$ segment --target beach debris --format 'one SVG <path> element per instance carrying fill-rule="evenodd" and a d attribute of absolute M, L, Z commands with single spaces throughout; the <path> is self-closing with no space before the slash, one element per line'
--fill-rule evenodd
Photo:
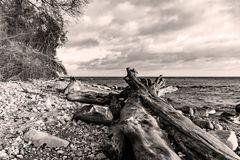
<path fill-rule="evenodd" d="M 195 124 L 204 129 L 208 129 L 213 130 L 214 128 L 214 126 L 210 120 L 205 120 L 201 118 L 196 118 L 192 120 Z"/>
<path fill-rule="evenodd" d="M 235 111 L 239 114 L 240 114 L 240 104 L 237 104 L 235 107 Z"/>
<path fill-rule="evenodd" d="M 24 140 L 27 141 L 31 141 L 35 146 L 39 147 L 43 145 L 45 145 L 49 147 L 67 147 L 69 144 L 69 142 L 65 140 L 55 136 L 48 134 L 48 133 L 33 129 L 31 129 L 25 133 L 24 136 Z"/>
<path fill-rule="evenodd" d="M 113 119 L 113 116 L 109 108 L 104 106 L 96 105 L 85 105 L 81 108 L 74 114 L 73 119 L 77 121 L 80 120 L 84 121 L 85 122 L 99 124 L 106 124 L 106 125 L 111 123 Z"/>
<path fill-rule="evenodd" d="M 119 142 L 121 142 L 118 147 L 120 149 L 119 159 L 125 159 L 124 155 L 132 156 L 136 159 L 152 159 L 156 160 L 165 159 L 181 159 L 170 145 L 168 136 L 171 137 L 171 141 L 175 141 L 178 148 L 186 155 L 186 159 L 204 159 L 214 159 L 235 160 L 239 160 L 240 158 L 237 154 L 217 138 L 195 124 L 188 118 L 181 114 L 171 105 L 162 98 L 158 97 L 159 85 L 157 78 L 154 84 L 148 79 L 140 78 L 136 76 L 136 73 L 133 69 L 127 68 L 127 76 L 124 78 L 128 85 L 128 91 L 124 93 L 128 96 L 125 104 L 121 110 L 119 123 L 116 126 L 122 136 L 119 136 Z M 205 128 L 213 129 L 214 128 L 210 121 L 205 121 L 201 120 Z M 152 117 L 151 113 L 158 117 L 160 125 L 156 125 L 156 118 Z M 162 128 L 167 131 L 168 137 L 164 135 Z M 146 112 L 145 108 L 151 111 Z M 124 148 L 128 148 L 125 151 Z"/>
<path fill-rule="evenodd" d="M 230 148 L 234 151 L 237 149 L 238 145 L 238 140 L 236 135 L 234 131 L 220 130 L 216 130 L 218 131 L 211 131 L 209 132 L 218 138 Z"/>

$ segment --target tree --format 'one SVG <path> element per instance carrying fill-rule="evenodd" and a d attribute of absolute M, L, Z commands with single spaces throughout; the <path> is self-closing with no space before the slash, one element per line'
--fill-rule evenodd
<path fill-rule="evenodd" d="M 12 37 L 11 40 L 20 43 L 26 47 L 31 48 L 36 51 L 40 53 L 43 58 L 39 58 L 45 66 L 49 65 L 53 66 L 51 70 L 57 70 L 63 73 L 67 73 L 64 67 L 56 61 L 53 63 L 55 59 L 56 53 L 56 49 L 61 46 L 66 42 L 66 37 L 65 22 L 64 17 L 71 17 L 76 18 L 83 13 L 82 8 L 88 4 L 88 0 L 0 0 L 0 7 L 5 16 L 6 28 L 6 34 L 10 37 Z M 53 77 L 54 77 L 58 74 L 54 74 Z"/>

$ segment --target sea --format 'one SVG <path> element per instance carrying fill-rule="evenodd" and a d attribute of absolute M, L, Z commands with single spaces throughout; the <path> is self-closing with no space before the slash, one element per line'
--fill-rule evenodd
<path fill-rule="evenodd" d="M 240 104 L 240 77 L 165 77 L 166 81 L 166 86 L 171 88 L 168 93 L 167 93 L 162 97 L 166 98 L 171 99 L 175 105 L 179 107 L 186 106 L 203 107 L 205 106 L 220 110 L 229 110 L 234 109 L 235 105 Z M 78 77 L 79 80 L 102 85 L 113 86 L 115 85 L 120 86 L 127 86 L 126 82 L 124 81 L 123 77 Z M 151 79 L 155 79 L 155 77 L 146 77 Z"/>

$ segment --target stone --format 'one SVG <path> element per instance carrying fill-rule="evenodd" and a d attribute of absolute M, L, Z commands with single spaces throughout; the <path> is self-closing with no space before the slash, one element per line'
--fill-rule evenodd
<path fill-rule="evenodd" d="M 106 157 L 103 153 L 99 153 L 96 155 L 96 159 L 98 160 L 102 160 L 107 158 Z"/>
<path fill-rule="evenodd" d="M 23 155 L 16 155 L 17 158 L 22 159 L 24 158 Z"/>
<path fill-rule="evenodd" d="M 202 119 L 200 118 L 195 118 L 197 119 L 193 119 L 193 122 L 200 127 L 205 129 L 209 129 L 213 130 L 214 128 L 213 123 L 212 125 L 211 121 Z"/>
<path fill-rule="evenodd" d="M 68 82 L 64 81 L 57 81 L 54 86 L 55 89 L 59 92 L 64 92 L 65 88 L 68 86 Z"/>
<path fill-rule="evenodd" d="M 227 122 L 232 121 L 233 123 L 240 124 L 240 115 L 230 112 L 224 112 L 220 115 L 221 117 L 221 119 Z"/>
<path fill-rule="evenodd" d="M 63 154 L 65 152 L 62 150 L 58 150 L 57 153 L 59 154 Z"/>
<path fill-rule="evenodd" d="M 69 142 L 65 140 L 55 136 L 48 134 L 48 133 L 33 129 L 30 129 L 29 131 L 24 134 L 24 140 L 27 141 L 32 141 L 33 144 L 38 147 L 44 145 L 42 144 L 46 144 L 49 147 L 67 147 L 69 144 Z"/>
<path fill-rule="evenodd" d="M 7 154 L 5 150 L 1 150 L 0 153 L 0 158 L 1 160 L 5 160 L 9 159 L 9 155 Z"/>
<path fill-rule="evenodd" d="M 71 81 L 65 90 L 64 93 L 66 95 L 73 92 L 80 91 L 81 90 L 80 81 L 79 81 L 73 80 L 75 81 Z"/>
<path fill-rule="evenodd" d="M 214 124 L 214 129 L 217 130 L 223 130 L 223 127 L 219 124 Z"/>
<path fill-rule="evenodd" d="M 183 112 L 180 110 L 176 110 L 178 113 L 183 115 Z"/>
<path fill-rule="evenodd" d="M 80 120 L 81 120 L 88 123 L 103 124 L 110 124 L 112 122 L 113 118 L 113 116 L 109 108 L 107 107 L 102 106 L 98 105 L 85 105 L 74 114 L 73 119 L 77 121 Z"/>
<path fill-rule="evenodd" d="M 187 114 L 191 116 L 194 116 L 194 111 L 195 113 L 194 108 L 195 107 L 188 106 L 184 106 L 178 109 L 180 110 L 185 114 Z"/>
<path fill-rule="evenodd" d="M 88 156 L 90 159 L 94 159 L 95 155 L 93 154 L 91 154 Z"/>
<path fill-rule="evenodd" d="M 235 111 L 238 113 L 240 113 L 240 104 L 237 104 L 235 107 Z"/>
<path fill-rule="evenodd" d="M 220 116 L 226 118 L 234 117 L 235 115 L 235 113 L 229 112 L 223 111 L 225 112 L 222 112 Z"/>
<path fill-rule="evenodd" d="M 211 108 L 207 106 L 205 106 L 201 108 L 196 108 L 195 112 L 195 116 L 204 117 L 209 117 L 210 114 L 215 114 L 216 112 L 216 110 Z"/>
<path fill-rule="evenodd" d="M 236 135 L 234 131 L 221 130 L 217 130 L 215 131 L 210 131 L 211 135 L 212 134 L 224 143 L 230 148 L 234 151 L 237 149 L 238 145 L 238 140 Z"/>

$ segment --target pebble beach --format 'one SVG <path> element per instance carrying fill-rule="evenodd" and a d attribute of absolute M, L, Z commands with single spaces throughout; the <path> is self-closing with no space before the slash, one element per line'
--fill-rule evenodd
<path fill-rule="evenodd" d="M 107 159 L 102 149 L 102 144 L 108 139 L 109 131 L 107 126 L 88 124 L 81 121 L 76 122 L 71 120 L 71 119 L 76 108 L 81 107 L 82 104 L 68 101 L 63 94 L 56 92 L 55 81 L 48 81 L 34 80 L 30 82 L 23 82 L 19 81 L 13 82 L 0 82 L 0 87 L 1 91 L 0 96 L 0 140 L 0 159 L 7 159 L 15 160 L 19 159 L 32 160 L 69 159 Z M 67 143 L 67 145 L 63 147 L 61 145 L 53 147 L 47 145 L 37 146 L 25 136 L 30 129 L 41 133 L 39 134 L 46 134 L 57 137 Z M 61 82 L 67 85 L 68 82 Z"/>
<path fill-rule="evenodd" d="M 111 125 L 99 125 L 82 121 L 74 121 L 73 118 L 74 113 L 86 104 L 68 101 L 64 93 L 58 91 L 63 90 L 69 83 L 69 81 L 45 80 L 33 80 L 24 82 L 20 81 L 0 82 L 0 90 L 1 88 L 0 99 L 0 160 L 16 160 L 20 159 L 29 160 L 65 160 L 69 159 L 80 160 L 113 160 L 115 155 L 109 155 L 109 149 L 107 144 L 113 145 L 111 137 L 112 136 Z M 221 135 L 227 134 L 230 146 L 239 156 L 240 154 L 240 149 L 238 146 L 240 139 L 239 116 L 225 117 L 222 109 L 210 109 L 215 113 L 209 114 L 209 109 L 199 108 L 195 108 L 191 106 L 182 106 L 176 101 L 177 97 L 172 96 L 180 91 L 173 92 L 162 96 L 171 103 L 178 111 L 187 116 L 196 124 L 205 130 L 214 134 L 218 132 Z M 104 92 L 116 92 L 116 86 L 109 87 L 106 85 L 99 85 L 91 82 L 82 82 L 78 81 L 84 89 L 94 88 Z M 235 108 L 227 108 L 228 113 L 236 114 Z M 236 118 L 234 119 L 226 119 L 224 118 Z M 182 153 L 177 154 L 182 156 Z M 197 115 L 190 115 L 192 114 L 199 114 Z"/>

